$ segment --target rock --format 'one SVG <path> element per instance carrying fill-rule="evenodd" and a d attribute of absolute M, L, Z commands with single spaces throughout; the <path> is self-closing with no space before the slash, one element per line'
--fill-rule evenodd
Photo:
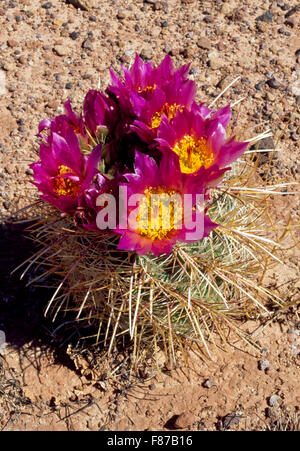
<path fill-rule="evenodd" d="M 262 86 L 266 83 L 263 81 L 260 82 L 256 84 L 254 85 L 256 86 L 254 86 L 256 90 L 260 91 Z"/>
<path fill-rule="evenodd" d="M 210 50 L 212 46 L 211 42 L 208 38 L 202 37 L 200 37 L 197 42 L 198 47 L 201 47 L 199 48 Z"/>
<path fill-rule="evenodd" d="M 75 40 L 79 37 L 80 33 L 75 31 L 74 31 L 70 33 L 69 36 L 72 40 Z"/>
<path fill-rule="evenodd" d="M 69 48 L 67 46 L 61 45 L 55 45 L 53 49 L 55 53 L 59 56 L 65 56 L 69 54 Z"/>
<path fill-rule="evenodd" d="M 234 76 L 230 75 L 227 76 L 223 78 L 217 83 L 216 87 L 217 87 L 223 90 L 227 86 L 229 85 L 232 80 L 233 82 Z"/>
<path fill-rule="evenodd" d="M 6 82 L 6 76 L 5 71 L 4 73 L 1 69 L 0 71 L 0 96 L 6 94 L 6 90 L 5 86 Z"/>
<path fill-rule="evenodd" d="M 189 59 L 193 57 L 195 55 L 196 51 L 197 50 L 193 47 L 190 46 L 188 47 L 182 52 L 184 56 L 184 57 Z"/>
<path fill-rule="evenodd" d="M 280 398 L 278 395 L 273 395 L 268 399 L 268 403 L 270 407 L 274 407 L 276 405 Z"/>
<path fill-rule="evenodd" d="M 274 77 L 270 78 L 267 82 L 267 83 L 271 88 L 276 89 L 280 89 L 278 88 L 282 87 L 282 83 Z"/>
<path fill-rule="evenodd" d="M 122 20 L 126 18 L 126 13 L 124 9 L 119 9 L 117 14 L 117 18 L 120 20 Z"/>
<path fill-rule="evenodd" d="M 263 359 L 258 361 L 258 366 L 259 370 L 263 371 L 267 369 L 268 367 L 269 369 L 269 361 L 265 359 Z"/>
<path fill-rule="evenodd" d="M 3 67 L 4 70 L 7 71 L 13 71 L 15 69 L 15 65 L 9 62 L 5 62 L 4 66 Z"/>
<path fill-rule="evenodd" d="M 196 420 L 196 416 L 192 413 L 188 411 L 187 411 L 185 412 L 184 412 L 179 415 L 178 416 L 174 422 L 174 427 L 177 429 L 184 429 L 192 425 Z"/>
<path fill-rule="evenodd" d="M 83 10 L 87 11 L 92 8 L 93 8 L 95 4 L 95 0 L 69 0 L 69 4 L 70 3 L 77 8 L 79 8 Z"/>
<path fill-rule="evenodd" d="M 150 48 L 146 48 L 142 49 L 141 53 L 140 54 L 141 58 L 145 60 L 149 60 L 152 59 L 153 55 L 153 50 L 149 47 Z"/>
<path fill-rule="evenodd" d="M 51 2 L 47 2 L 41 5 L 41 7 L 45 9 L 50 9 L 52 7 L 52 3 Z"/>
<path fill-rule="evenodd" d="M 209 65 L 212 70 L 216 70 L 222 67 L 223 63 L 222 59 L 219 57 L 217 52 L 212 52 L 212 53 L 208 55 L 209 63 Z"/>
<path fill-rule="evenodd" d="M 228 429 L 233 425 L 239 424 L 241 417 L 241 416 L 240 412 L 234 412 L 229 414 L 228 414 L 222 418 L 223 429 L 227 430 Z"/>
<path fill-rule="evenodd" d="M 297 24 L 297 20 L 296 17 L 292 17 L 290 18 L 285 21 L 285 25 L 286 25 L 292 28 L 296 28 Z"/>
<path fill-rule="evenodd" d="M 205 380 L 203 384 L 203 387 L 208 388 L 210 388 L 214 386 L 214 382 L 212 378 L 209 378 Z"/>
<path fill-rule="evenodd" d="M 298 11 L 300 8 L 299 6 L 296 6 L 292 8 L 285 14 L 285 18 L 288 18 Z"/>
<path fill-rule="evenodd" d="M 259 21 L 268 23 L 272 23 L 273 21 L 273 17 L 271 11 L 268 11 L 266 12 L 260 16 L 256 18 L 256 21 Z"/>
<path fill-rule="evenodd" d="M 92 40 L 89 38 L 87 38 L 82 44 L 82 48 L 90 51 L 93 51 L 94 49 Z"/>
<path fill-rule="evenodd" d="M 8 40 L 7 41 L 7 45 L 11 48 L 17 47 L 18 46 L 18 42 L 16 40 L 10 39 Z"/>

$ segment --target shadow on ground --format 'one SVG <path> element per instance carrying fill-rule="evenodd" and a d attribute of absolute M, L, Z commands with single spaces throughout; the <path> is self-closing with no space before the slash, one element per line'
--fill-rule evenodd
<path fill-rule="evenodd" d="M 40 356 L 40 352 L 51 352 L 61 364 L 74 368 L 73 362 L 69 358 L 65 352 L 64 342 L 68 339 L 68 333 L 62 327 L 57 335 L 55 329 L 59 326 L 44 316 L 45 309 L 53 291 L 46 286 L 39 286 L 28 284 L 36 277 L 41 269 L 32 266 L 20 281 L 20 276 L 26 268 L 26 264 L 12 274 L 14 270 L 36 252 L 33 242 L 29 238 L 26 229 L 30 223 L 16 223 L 10 219 L 0 224 L 0 330 L 4 332 L 7 345 L 22 354 L 25 349 L 34 355 L 34 348 L 40 350 L 35 354 Z M 32 363 L 38 366 L 37 362 Z"/>

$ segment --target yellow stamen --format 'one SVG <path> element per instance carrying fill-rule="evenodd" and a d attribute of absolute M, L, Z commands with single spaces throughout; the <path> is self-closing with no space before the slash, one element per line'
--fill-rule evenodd
<path fill-rule="evenodd" d="M 184 110 L 184 106 L 176 104 L 169 105 L 168 103 L 165 103 L 161 111 L 154 113 L 156 114 L 152 117 L 151 124 L 151 128 L 157 128 L 160 124 L 162 119 L 161 117 L 163 113 L 169 120 L 173 119 L 178 111 L 182 112 Z"/>
<path fill-rule="evenodd" d="M 146 86 L 145 88 L 139 87 L 137 91 L 139 92 L 137 93 L 144 94 L 149 94 L 147 93 L 153 94 L 153 93 L 155 90 L 157 86 L 155 83 L 154 85 L 150 86 Z"/>
<path fill-rule="evenodd" d="M 182 173 L 193 173 L 203 166 L 207 168 L 211 166 L 214 160 L 214 156 L 207 144 L 207 142 L 205 138 L 195 139 L 193 136 L 185 135 L 180 141 L 176 143 L 172 150 L 179 156 L 180 165 Z"/>
<path fill-rule="evenodd" d="M 170 233 L 174 230 L 176 224 L 181 222 L 183 215 L 183 211 L 181 199 L 181 196 L 173 190 L 168 190 L 164 187 L 149 187 L 144 192 L 145 198 L 139 205 L 137 220 L 138 224 L 138 231 L 140 235 L 155 240 L 159 240 L 166 239 Z"/>
<path fill-rule="evenodd" d="M 59 177 L 55 179 L 53 179 L 53 181 L 54 189 L 59 196 L 64 195 L 68 195 L 73 198 L 76 197 L 77 194 L 80 188 L 77 182 L 73 180 L 68 178 Z M 64 165 L 60 165 L 58 169 L 58 176 L 68 173 L 72 173 L 74 171 L 68 167 Z"/>

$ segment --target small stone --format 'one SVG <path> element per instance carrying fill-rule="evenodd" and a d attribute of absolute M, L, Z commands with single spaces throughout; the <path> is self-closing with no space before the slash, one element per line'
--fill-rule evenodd
<path fill-rule="evenodd" d="M 292 34 L 286 30 L 284 30 L 286 29 L 282 27 L 278 29 L 278 33 L 281 34 L 288 36 L 289 36 Z"/>
<path fill-rule="evenodd" d="M 189 74 L 192 75 L 197 76 L 199 73 L 199 69 L 198 67 L 194 67 L 190 69 Z"/>
<path fill-rule="evenodd" d="M 6 90 L 5 86 L 6 82 L 6 76 L 5 71 L 4 73 L 1 69 L 0 71 L 0 96 L 6 94 Z"/>
<path fill-rule="evenodd" d="M 292 17 L 290 18 L 285 21 L 285 25 L 286 25 L 292 28 L 296 28 L 297 24 L 297 20 L 296 17 Z"/>
<path fill-rule="evenodd" d="M 233 425 L 239 424 L 241 417 L 241 413 L 239 412 L 235 412 L 228 414 L 222 418 L 222 421 L 223 429 L 227 430 L 228 429 Z"/>
<path fill-rule="evenodd" d="M 126 14 L 125 10 L 121 9 L 119 9 L 117 14 L 117 18 L 120 20 L 122 20 L 126 18 Z"/>
<path fill-rule="evenodd" d="M 89 21 L 94 22 L 98 21 L 97 20 L 96 16 L 92 16 L 94 15 L 90 16 L 89 17 Z"/>
<path fill-rule="evenodd" d="M 23 65 L 24 63 L 25 65 L 27 61 L 25 56 L 24 55 L 20 55 L 18 59 L 19 63 Z"/>
<path fill-rule="evenodd" d="M 286 11 L 290 8 L 289 4 L 285 3 L 280 1 L 280 2 L 277 3 L 280 8 L 284 11 Z"/>
<path fill-rule="evenodd" d="M 267 27 L 266 23 L 262 22 L 258 22 L 257 25 L 257 30 L 262 33 L 266 32 L 267 31 Z"/>
<path fill-rule="evenodd" d="M 218 57 L 217 53 L 214 52 L 213 54 L 209 55 L 208 54 L 209 61 L 209 65 L 212 70 L 216 70 L 222 67 L 223 63 L 222 59 Z"/>
<path fill-rule="evenodd" d="M 59 56 L 64 56 L 68 55 L 69 51 L 68 47 L 63 45 L 55 45 L 53 49 L 55 53 Z"/>
<path fill-rule="evenodd" d="M 34 173 L 33 169 L 29 168 L 27 169 L 26 170 L 26 174 L 31 176 L 31 175 L 35 174 Z"/>
<path fill-rule="evenodd" d="M 87 11 L 92 8 L 94 7 L 95 0 L 69 0 L 69 4 L 70 3 L 77 8 L 79 8 L 83 10 Z"/>
<path fill-rule="evenodd" d="M 142 49 L 141 54 L 140 53 L 141 58 L 145 60 L 149 60 L 152 59 L 153 55 L 153 52 L 151 48 L 145 48 L 147 49 Z"/>
<path fill-rule="evenodd" d="M 7 71 L 13 71 L 15 69 L 15 65 L 11 63 L 7 62 L 6 61 L 3 67 L 4 70 Z"/>
<path fill-rule="evenodd" d="M 87 38 L 82 44 L 82 48 L 87 50 L 92 51 L 94 50 L 93 44 L 91 39 Z"/>
<path fill-rule="evenodd" d="M 18 46 L 18 42 L 16 40 L 10 39 L 8 41 L 7 39 L 7 44 L 10 48 L 14 48 L 14 47 Z"/>
<path fill-rule="evenodd" d="M 69 36 L 72 40 L 75 40 L 79 37 L 80 33 L 75 31 L 74 31 L 70 33 Z"/>
<path fill-rule="evenodd" d="M 71 89 L 72 87 L 72 83 L 66 83 L 65 88 L 67 89 Z"/>
<path fill-rule="evenodd" d="M 204 37 L 202 37 L 198 39 L 197 43 L 198 47 L 201 47 L 199 48 L 210 50 L 212 46 L 211 41 L 208 39 Z"/>
<path fill-rule="evenodd" d="M 208 388 L 212 388 L 210 387 L 214 386 L 214 382 L 212 378 L 209 378 L 205 380 L 203 384 L 203 387 Z"/>
<path fill-rule="evenodd" d="M 272 23 L 273 21 L 273 17 L 271 11 L 268 11 L 266 12 L 260 16 L 255 19 L 258 21 L 269 23 Z"/>
<path fill-rule="evenodd" d="M 83 59 L 86 59 L 87 58 L 87 54 L 83 52 L 81 55 L 82 60 Z"/>
<path fill-rule="evenodd" d="M 185 412 L 184 412 L 179 415 L 178 416 L 174 422 L 174 428 L 179 429 L 184 429 L 192 425 L 196 420 L 196 418 L 194 414 L 188 411 L 187 411 Z"/>
<path fill-rule="evenodd" d="M 4 168 L 7 173 L 11 175 L 12 174 L 13 174 L 15 167 L 13 164 L 7 164 Z"/>
<path fill-rule="evenodd" d="M 193 47 L 191 47 L 189 46 L 188 48 L 184 49 L 183 53 L 184 57 L 189 59 L 193 57 L 195 55 L 196 51 L 197 50 Z"/>
<path fill-rule="evenodd" d="M 271 88 L 275 89 L 279 89 L 282 85 L 282 83 L 274 77 L 270 78 L 267 82 L 267 83 Z"/>
<path fill-rule="evenodd" d="M 274 407 L 276 405 L 280 398 L 278 395 L 273 395 L 268 399 L 268 403 L 270 407 Z"/>
<path fill-rule="evenodd" d="M 300 8 L 299 6 L 296 6 L 292 8 L 285 14 L 285 18 L 288 18 L 298 11 Z"/>
<path fill-rule="evenodd" d="M 263 359 L 258 361 L 258 366 L 259 370 L 264 371 L 269 367 L 269 361 L 265 359 Z"/>
<path fill-rule="evenodd" d="M 213 19 L 214 20 L 212 16 L 210 15 L 208 15 L 204 17 L 203 20 L 204 22 L 208 24 L 213 23 Z"/>
<path fill-rule="evenodd" d="M 259 91 L 261 90 L 261 87 L 266 83 L 263 81 L 260 82 L 254 85 L 255 89 Z"/>
<path fill-rule="evenodd" d="M 52 7 L 52 3 L 51 2 L 47 2 L 41 5 L 41 7 L 45 9 L 50 9 Z"/>
<path fill-rule="evenodd" d="M 153 383 L 149 385 L 149 389 L 151 390 L 155 390 L 156 388 L 155 384 Z"/>

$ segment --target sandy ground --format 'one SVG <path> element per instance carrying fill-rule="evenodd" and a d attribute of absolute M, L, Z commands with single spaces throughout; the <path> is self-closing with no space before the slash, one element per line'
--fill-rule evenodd
<path fill-rule="evenodd" d="M 62 0 L 42 1 L 32 0 L 0 1 L 0 212 L 2 216 L 1 239 L 0 329 L 6 332 L 6 348 L 0 350 L 0 430 L 169 430 L 175 428 L 201 430 L 231 429 L 235 430 L 275 428 L 280 421 L 286 428 L 295 423 L 300 404 L 299 369 L 300 344 L 299 297 L 299 252 L 294 249 L 285 254 L 286 264 L 284 270 L 270 274 L 269 283 L 279 291 L 286 301 L 294 301 L 294 306 L 277 315 L 275 321 L 266 325 L 256 339 L 262 352 L 237 341 L 228 353 L 220 352 L 213 361 L 206 362 L 191 354 L 190 370 L 179 368 L 158 373 L 149 369 L 129 377 L 126 356 L 115 355 L 110 362 L 103 362 L 93 371 L 90 353 L 77 355 L 55 331 L 58 326 L 43 318 L 42 313 L 48 298 L 44 290 L 28 288 L 8 272 L 29 255 L 30 243 L 23 239 L 20 226 L 7 224 L 11 212 L 26 205 L 33 195 L 28 164 L 36 159 L 37 140 L 35 136 L 40 119 L 62 113 L 62 103 L 71 96 L 75 107 L 79 107 L 87 90 L 98 86 L 105 87 L 109 80 L 108 66 L 120 73 L 120 64 L 131 64 L 136 52 L 158 63 L 167 52 L 172 55 L 176 66 L 191 61 L 190 76 L 196 81 L 200 100 L 210 103 L 238 74 L 241 79 L 218 101 L 218 107 L 245 97 L 236 107 L 244 139 L 270 126 L 275 138 L 264 144 L 266 149 L 275 144 L 278 151 L 270 170 L 277 180 L 299 181 L 300 91 L 300 11 L 295 0 L 289 1 L 220 1 L 181 0 L 111 1 L 95 0 L 89 12 L 78 9 Z M 292 216 L 294 222 L 299 221 L 299 196 L 281 198 L 274 209 L 275 221 Z M 243 326 L 251 332 L 260 326 L 259 322 L 249 321 Z M 105 375 L 107 365 L 114 369 L 115 379 Z M 259 169 L 264 176 L 264 165 Z"/>

